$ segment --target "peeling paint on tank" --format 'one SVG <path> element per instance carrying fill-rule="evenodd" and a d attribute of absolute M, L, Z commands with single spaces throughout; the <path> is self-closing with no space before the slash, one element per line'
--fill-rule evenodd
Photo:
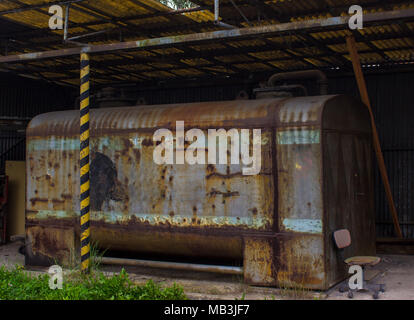
<path fill-rule="evenodd" d="M 320 234 L 322 233 L 322 220 L 318 219 L 295 219 L 285 218 L 283 221 L 283 225 L 286 230 L 289 231 L 305 233 Z"/>
<path fill-rule="evenodd" d="M 26 217 L 28 220 L 37 219 L 42 220 L 40 219 L 45 219 L 58 218 L 56 219 L 65 218 L 74 218 L 79 217 L 79 213 L 67 211 L 59 210 L 39 210 L 39 211 L 28 213 L 26 213 Z"/>
<path fill-rule="evenodd" d="M 267 219 L 266 217 L 228 217 L 206 216 L 184 216 L 174 215 L 173 217 L 160 215 L 148 214 L 138 214 L 126 215 L 121 212 L 101 211 L 91 211 L 91 221 L 100 221 L 104 220 L 106 223 L 117 224 L 127 224 L 132 221 L 137 221 L 141 223 L 148 223 L 149 225 L 156 226 L 162 224 L 167 224 L 172 226 L 181 227 L 196 225 L 201 226 L 221 227 L 225 225 L 230 226 L 247 227 L 257 229 L 259 230 L 267 227 L 272 223 L 271 219 Z M 27 220 L 34 220 L 72 218 L 80 217 L 78 216 L 80 215 L 74 212 L 46 210 L 40 210 L 35 213 L 27 213 Z"/>
<path fill-rule="evenodd" d="M 37 139 L 31 139 L 27 144 L 27 152 L 42 151 L 73 151 L 79 150 L 80 146 L 78 138 L 70 138 L 66 137 L 50 136 L 52 137 Z M 115 151 L 119 151 L 123 150 L 120 140 L 123 138 L 115 137 L 102 137 L 100 138 L 91 138 L 91 148 L 97 151 L 102 151 L 108 148 Z M 140 149 L 142 146 L 142 142 L 146 137 L 135 135 L 128 138 L 134 148 Z"/>
<path fill-rule="evenodd" d="M 260 230 L 270 225 L 272 221 L 264 217 L 248 217 L 202 216 L 176 215 L 172 216 L 148 214 L 136 214 L 125 216 L 124 214 L 117 212 L 93 212 L 91 216 L 91 220 L 99 220 L 103 219 L 108 223 L 122 223 L 126 224 L 135 218 L 139 223 L 147 223 L 154 226 L 162 224 L 167 224 L 173 226 L 182 227 L 194 225 L 201 226 L 221 227 L 222 226 L 243 226 Z"/>

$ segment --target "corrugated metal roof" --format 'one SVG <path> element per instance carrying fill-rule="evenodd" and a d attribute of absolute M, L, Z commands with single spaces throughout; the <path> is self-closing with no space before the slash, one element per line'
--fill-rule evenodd
<path fill-rule="evenodd" d="M 285 71 L 315 68 L 351 68 L 344 37 L 352 31 L 338 29 L 324 31 L 287 33 L 280 36 L 180 45 L 147 50 L 94 54 L 91 63 L 93 70 L 92 81 L 101 84 L 126 81 L 139 82 L 154 80 L 214 77 L 265 71 Z M 212 31 L 221 29 L 214 22 L 213 0 L 193 0 L 198 7 L 179 13 L 155 0 L 65 0 L 71 2 L 69 20 L 69 37 L 83 36 L 98 31 L 105 31 L 98 35 L 82 38 L 77 41 L 93 44 L 101 44 Z M 354 0 L 326 0 L 322 1 L 294 0 L 234 0 L 238 11 L 229 0 L 221 0 L 220 15 L 223 22 L 240 27 L 265 25 L 346 15 Z M 27 27 L 29 31 L 8 28 L 0 30 L 0 52 L 7 55 L 67 48 L 74 45 L 63 44 L 63 30 L 49 30 L 49 5 L 59 2 L 55 0 L 7 0 L 0 2 L 0 18 Z M 363 64 L 389 64 L 414 62 L 414 21 L 391 21 L 366 27 L 354 33 Z M 21 64 L 8 64 L 8 69 L 25 68 L 29 72 L 56 82 L 78 85 L 79 63 L 77 57 L 63 57 Z M 360 0 L 358 4 L 368 13 L 408 8 L 414 8 L 414 2 L 405 0 L 380 1 L 374 0 Z M 239 14 L 239 9 L 248 21 Z"/>

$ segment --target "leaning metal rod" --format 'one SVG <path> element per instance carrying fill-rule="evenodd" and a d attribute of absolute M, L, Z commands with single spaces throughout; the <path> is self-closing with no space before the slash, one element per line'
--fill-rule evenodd
<path fill-rule="evenodd" d="M 241 10 L 236 4 L 233 0 L 230 0 L 230 1 L 234 7 L 239 13 L 248 25 L 249 26 L 251 26 L 250 22 L 247 18 L 243 13 Z"/>
<path fill-rule="evenodd" d="M 86 34 L 81 34 L 83 35 L 76 36 L 69 38 L 66 39 L 69 41 L 71 41 L 79 39 L 93 36 L 101 34 L 112 30 L 110 29 L 106 29 L 104 30 L 98 31 Z"/>
<path fill-rule="evenodd" d="M 89 272 L 90 260 L 90 190 L 89 167 L 89 104 L 90 86 L 89 77 L 90 73 L 89 62 L 89 54 L 85 53 L 81 53 L 81 73 L 80 102 L 80 206 L 81 216 L 80 220 L 81 234 L 81 270 L 85 272 Z"/>
<path fill-rule="evenodd" d="M 377 158 L 379 168 L 388 201 L 389 207 L 392 214 L 392 217 L 396 233 L 399 238 L 403 237 L 399 223 L 398 216 L 393 198 L 386 168 L 382 152 L 373 114 L 367 89 L 365 80 L 363 74 L 359 57 L 358 52 L 356 47 L 355 38 L 352 36 L 348 36 L 346 39 L 348 48 L 351 58 L 354 70 L 355 75 L 358 85 L 361 97 L 363 102 L 368 108 L 370 115 L 372 127 L 374 147 Z"/>

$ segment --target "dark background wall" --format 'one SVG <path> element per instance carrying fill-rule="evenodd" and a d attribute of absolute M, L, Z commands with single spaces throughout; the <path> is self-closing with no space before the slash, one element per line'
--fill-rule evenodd
<path fill-rule="evenodd" d="M 401 228 L 405 238 L 414 238 L 414 116 L 414 73 L 401 73 L 397 74 L 383 74 L 367 76 L 366 80 L 384 157 L 396 206 L 400 219 Z M 377 237 L 390 237 L 394 235 L 394 228 L 380 175 L 375 162 L 375 193 Z M 354 79 L 351 77 L 335 79 L 331 84 L 331 92 L 346 93 L 358 96 L 358 90 Z"/>
<path fill-rule="evenodd" d="M 74 90 L 70 88 L 64 88 L 41 81 L 15 76 L 9 73 L 0 73 L 0 172 L 4 172 L 4 160 L 25 160 L 25 128 L 29 120 L 36 115 L 47 112 L 52 111 L 64 110 L 69 108 L 73 108 L 73 100 Z"/>
<path fill-rule="evenodd" d="M 379 133 L 385 160 L 396 205 L 400 218 L 401 227 L 405 238 L 414 238 L 414 161 L 414 86 L 414 72 L 380 73 L 367 75 L 366 79 Z M 15 122 L 19 119 L 23 121 L 22 128 L 35 115 L 50 111 L 73 109 L 78 90 L 74 88 L 63 88 L 42 82 L 0 74 L 0 122 L 6 123 Z M 242 89 L 250 93 L 257 84 L 251 81 L 247 82 L 198 85 L 194 82 L 189 85 L 175 85 L 169 88 L 166 84 L 149 88 L 129 88 L 136 96 L 145 98 L 147 104 L 157 104 L 180 103 L 200 101 L 232 100 Z M 0 128 L 0 139 L 1 169 L 4 165 L 4 160 L 25 160 L 25 150 L 24 129 L 3 124 Z M 377 230 L 377 237 L 390 237 L 395 236 L 392 221 L 378 169 L 376 169 L 375 180 L 375 195 Z M 350 75 L 340 77 L 330 76 L 330 93 L 341 93 L 359 96 L 354 77 Z M 308 83 L 310 87 L 310 94 L 317 94 L 317 89 L 314 83 Z"/>

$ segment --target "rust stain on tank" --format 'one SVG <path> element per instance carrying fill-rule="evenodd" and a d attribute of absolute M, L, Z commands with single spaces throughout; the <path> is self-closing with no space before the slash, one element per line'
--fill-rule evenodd
<path fill-rule="evenodd" d="M 148 147 L 153 146 L 154 142 L 150 139 L 144 139 L 142 142 L 142 146 Z"/>

